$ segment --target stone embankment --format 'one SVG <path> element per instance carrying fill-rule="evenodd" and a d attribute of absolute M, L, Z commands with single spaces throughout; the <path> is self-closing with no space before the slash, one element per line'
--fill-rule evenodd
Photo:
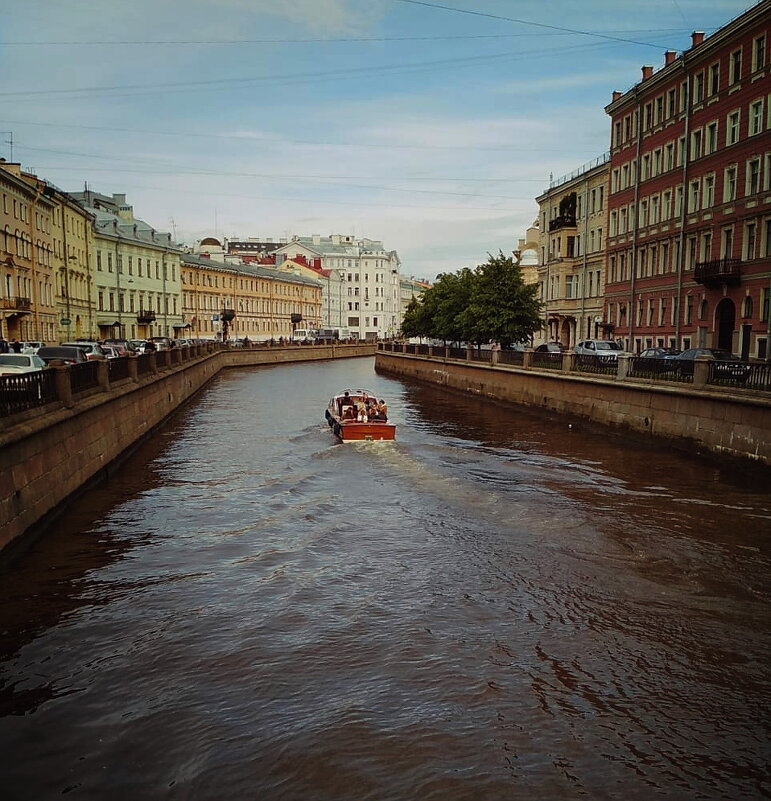
<path fill-rule="evenodd" d="M 228 368 L 374 355 L 375 344 L 298 346 L 224 350 L 210 344 L 82 365 L 72 368 L 52 368 L 43 372 L 31 388 L 20 379 L 14 388 L 4 390 L 0 439 L 0 550 L 34 529 L 41 530 L 65 508 L 67 501 L 110 472 L 137 444 L 210 381 L 221 369 Z"/>
<path fill-rule="evenodd" d="M 709 382 L 722 380 L 710 361 L 696 360 L 691 375 L 640 376 L 641 360 L 623 356 L 614 364 L 579 360 L 574 354 L 541 354 L 518 354 L 386 344 L 378 347 L 376 367 L 386 372 L 500 400 L 547 409 L 669 439 L 680 445 L 771 465 L 771 387 L 768 383 L 771 370 L 768 365 L 758 365 L 748 371 L 741 386 L 727 386 Z M 762 389 L 746 389 L 754 384 Z"/>

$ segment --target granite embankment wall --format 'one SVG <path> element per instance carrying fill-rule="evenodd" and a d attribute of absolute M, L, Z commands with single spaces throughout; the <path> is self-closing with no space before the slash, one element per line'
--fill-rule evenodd
<path fill-rule="evenodd" d="M 602 423 L 670 439 L 682 445 L 692 444 L 701 449 L 771 465 L 771 399 L 768 394 L 718 389 L 696 389 L 683 385 L 666 385 L 649 382 L 621 381 L 594 376 L 561 373 L 554 371 L 527 369 L 404 354 L 377 352 L 376 367 L 386 372 L 492 398 L 583 417 Z"/>
<path fill-rule="evenodd" d="M 100 366 L 100 385 L 72 395 L 65 367 L 56 382 L 67 384 L 58 401 L 2 419 L 0 434 L 0 550 L 18 540 L 26 533 L 41 530 L 66 508 L 66 503 L 95 481 L 105 476 L 145 437 L 210 381 L 220 369 L 374 355 L 375 345 L 353 345 L 288 347 L 223 350 L 198 348 L 191 352 L 172 351 L 157 353 L 148 372 L 138 373 L 136 363 L 132 364 L 128 377 L 112 383 L 108 379 L 107 362 Z"/>

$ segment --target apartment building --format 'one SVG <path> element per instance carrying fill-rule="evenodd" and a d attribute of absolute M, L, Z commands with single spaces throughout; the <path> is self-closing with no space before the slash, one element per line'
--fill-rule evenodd
<path fill-rule="evenodd" d="M 386 251 L 381 241 L 358 239 L 352 235 L 332 235 L 328 237 L 314 235 L 310 237 L 295 237 L 273 252 L 289 260 L 300 256 L 311 262 L 318 261 L 322 270 L 330 272 L 324 285 L 325 291 L 322 314 L 325 327 L 347 327 L 355 338 L 370 339 L 396 336 L 401 323 L 400 280 L 400 261 L 396 251 Z"/>
<path fill-rule="evenodd" d="M 317 325 L 321 317 L 322 295 L 321 283 L 317 279 L 291 271 L 253 264 L 236 264 L 219 261 L 217 256 L 218 241 L 213 239 L 203 239 L 198 248 L 205 248 L 198 254 L 182 254 L 182 310 L 189 325 L 185 336 L 204 339 L 221 339 L 223 311 L 235 313 L 228 325 L 228 337 L 258 341 L 291 337 L 294 325 L 304 322 L 306 326 Z"/>
<path fill-rule="evenodd" d="M 659 71 L 644 65 L 640 82 L 626 92 L 615 92 L 606 110 L 611 119 L 610 183 L 604 320 L 610 331 L 635 353 L 651 345 L 721 347 L 745 357 L 769 358 L 771 279 L 771 69 L 769 60 L 771 0 L 764 0 L 707 38 L 695 31 L 690 48 L 681 54 L 669 50 Z"/>
<path fill-rule="evenodd" d="M 6 340 L 57 342 L 56 297 L 54 271 L 54 240 L 52 220 L 56 204 L 50 196 L 46 183 L 33 174 L 23 171 L 20 164 L 0 161 L 0 279 L 0 333 Z"/>
<path fill-rule="evenodd" d="M 94 218 L 94 242 L 92 250 L 94 320 L 99 338 L 144 338 L 154 336 L 178 337 L 184 335 L 185 325 L 182 314 L 180 247 L 173 242 L 170 233 L 158 231 L 146 222 L 136 217 L 124 194 L 105 195 L 89 190 L 71 194 Z"/>
<path fill-rule="evenodd" d="M 609 165 L 609 156 L 605 154 L 568 175 L 551 182 L 549 188 L 538 197 L 540 235 L 537 246 L 540 250 L 537 271 L 540 299 L 543 305 L 543 328 L 541 340 L 559 342 L 564 346 L 572 348 L 576 342 L 586 338 L 603 338 L 611 332 L 603 325 L 605 246 L 607 227 L 607 200 Z"/>

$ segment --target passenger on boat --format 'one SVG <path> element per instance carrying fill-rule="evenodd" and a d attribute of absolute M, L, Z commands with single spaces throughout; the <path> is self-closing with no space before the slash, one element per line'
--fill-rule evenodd
<path fill-rule="evenodd" d="M 338 415 L 342 416 L 343 410 L 346 406 L 353 406 L 354 402 L 350 395 L 349 391 L 345 391 L 343 397 L 338 399 Z"/>
<path fill-rule="evenodd" d="M 385 402 L 382 398 L 377 405 L 378 414 L 381 416 L 382 420 L 387 421 L 387 415 L 388 409 Z"/>
<path fill-rule="evenodd" d="M 356 415 L 353 405 L 343 407 L 341 419 L 346 420 L 356 420 Z"/>
<path fill-rule="evenodd" d="M 357 415 L 357 420 L 360 422 L 368 422 L 368 413 L 366 404 L 364 401 L 360 401 L 357 405 L 358 414 Z"/>

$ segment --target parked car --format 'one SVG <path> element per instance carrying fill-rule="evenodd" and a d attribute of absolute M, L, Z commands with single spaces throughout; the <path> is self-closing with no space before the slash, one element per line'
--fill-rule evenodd
<path fill-rule="evenodd" d="M 32 354 L 37 353 L 38 349 L 46 343 L 29 341 L 26 341 L 21 343 L 22 348 L 21 352 L 25 354 Z"/>
<path fill-rule="evenodd" d="M 84 351 L 78 346 L 45 346 L 40 348 L 36 355 L 47 365 L 54 361 L 61 361 L 68 365 L 84 363 L 88 360 Z"/>
<path fill-rule="evenodd" d="M 120 356 L 124 356 L 136 351 L 130 340 L 109 338 L 104 340 L 102 344 L 105 347 L 109 346 L 116 350 Z"/>
<path fill-rule="evenodd" d="M 102 347 L 105 353 L 107 359 L 114 359 L 126 355 L 126 351 L 124 349 L 122 354 L 120 350 L 117 346 L 109 345 L 103 345 Z"/>
<path fill-rule="evenodd" d="M 102 346 L 99 342 L 88 341 L 62 342 L 62 346 L 76 347 L 83 350 L 88 360 L 107 359 L 107 354 Z"/>
<path fill-rule="evenodd" d="M 537 346 L 534 350 L 535 353 L 563 353 L 564 349 L 562 345 L 554 342 L 546 343 Z"/>
<path fill-rule="evenodd" d="M 168 337 L 151 337 L 150 341 L 154 342 L 157 350 L 170 350 L 173 346 L 172 340 Z"/>
<path fill-rule="evenodd" d="M 679 349 L 663 347 L 663 345 L 644 349 L 638 356 L 641 358 L 670 359 L 675 356 L 679 355 L 681 352 Z"/>
<path fill-rule="evenodd" d="M 133 339 L 128 341 L 129 345 L 133 351 L 138 354 L 144 353 L 145 349 L 146 340 L 142 339 Z"/>
<path fill-rule="evenodd" d="M 618 355 L 625 352 L 622 346 L 617 342 L 610 340 L 589 339 L 578 342 L 574 349 L 575 353 L 581 355 L 587 355 L 603 357 L 608 357 L 611 359 L 617 359 Z"/>
<path fill-rule="evenodd" d="M 0 354 L 0 376 L 5 375 L 17 375 L 23 373 L 33 372 L 45 368 L 45 362 L 36 355 L 30 353 L 24 354 L 8 353 L 10 354 Z"/>
<path fill-rule="evenodd" d="M 751 372 L 750 365 L 740 361 L 739 357 L 724 349 L 712 348 L 689 348 L 671 359 L 681 375 L 694 375 L 694 359 L 701 357 L 705 357 L 720 363 L 713 366 L 713 374 L 714 378 L 742 382 L 746 381 Z"/>

